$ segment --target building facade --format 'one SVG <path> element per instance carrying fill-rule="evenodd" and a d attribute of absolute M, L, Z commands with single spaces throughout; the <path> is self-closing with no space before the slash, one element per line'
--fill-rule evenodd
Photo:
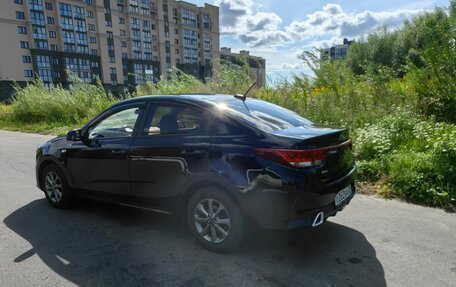
<path fill-rule="evenodd" d="M 200 78 L 211 76 L 214 60 L 219 58 L 219 8 L 205 3 L 204 8 L 182 1 L 164 0 L 3 0 L 0 12 L 0 93 L 0 99 L 8 97 L 12 91 L 12 83 L 23 84 L 39 76 L 46 85 L 61 83 L 65 88 L 71 84 L 71 72 L 85 82 L 95 82 L 98 77 L 107 89 L 114 92 L 133 91 L 140 82 L 157 80 L 162 76 L 169 76 L 170 68 L 174 67 Z"/>
<path fill-rule="evenodd" d="M 258 88 L 264 86 L 266 79 L 266 63 L 264 58 L 256 56 L 250 55 L 249 51 L 242 50 L 238 53 L 231 52 L 231 48 L 222 47 L 220 53 L 220 58 L 222 61 L 226 61 L 233 64 L 240 65 L 246 64 L 249 66 L 254 78 L 256 79 L 257 84 Z"/>
<path fill-rule="evenodd" d="M 355 41 L 353 40 L 349 41 L 349 40 L 344 38 L 343 40 L 343 44 L 341 45 L 336 45 L 332 47 L 324 49 L 321 49 L 320 54 L 320 58 L 321 60 L 328 59 L 332 60 L 341 59 L 346 59 L 349 46 Z"/>

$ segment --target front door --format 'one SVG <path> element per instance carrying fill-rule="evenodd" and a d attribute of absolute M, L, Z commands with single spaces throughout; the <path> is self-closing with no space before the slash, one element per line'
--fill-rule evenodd
<path fill-rule="evenodd" d="M 131 189 L 130 182 L 128 161 L 130 148 L 138 123 L 139 118 L 143 110 L 142 106 L 135 105 L 123 108 L 110 112 L 90 126 L 87 131 L 88 136 L 84 141 L 76 142 L 71 148 L 67 150 L 67 158 L 72 174 L 74 185 L 79 190 L 88 192 L 92 195 L 130 195 Z"/>

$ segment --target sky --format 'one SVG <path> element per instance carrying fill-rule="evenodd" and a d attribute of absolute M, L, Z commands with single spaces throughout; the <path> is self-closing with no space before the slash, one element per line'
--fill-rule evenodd
<path fill-rule="evenodd" d="M 298 0 L 185 0 L 201 6 L 207 3 L 220 7 L 220 29 L 221 33 L 220 42 L 221 47 L 230 47 L 235 52 L 242 50 L 249 50 L 252 55 L 260 56 L 266 59 L 266 71 L 269 81 L 273 81 L 283 78 L 290 78 L 292 74 L 311 74 L 298 57 L 303 51 L 318 48 L 323 48 L 342 43 L 343 38 L 357 39 L 385 25 L 390 29 L 397 27 L 406 19 L 410 19 L 437 6 L 449 6 L 449 0 L 403 0 L 357 1 L 334 0 L 330 1 Z"/>

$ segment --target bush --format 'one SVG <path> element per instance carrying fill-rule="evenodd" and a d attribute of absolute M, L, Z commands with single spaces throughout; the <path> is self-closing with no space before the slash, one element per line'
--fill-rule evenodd
<path fill-rule="evenodd" d="M 101 84 L 93 85 L 84 83 L 75 78 L 71 89 L 64 89 L 59 86 L 48 89 L 39 79 L 23 88 L 16 86 L 15 90 L 16 94 L 12 101 L 11 108 L 11 120 L 22 123 L 35 123 L 39 122 L 56 123 L 70 125 L 80 123 L 84 120 L 95 115 L 101 110 L 113 103 L 114 99 L 107 95 Z"/>

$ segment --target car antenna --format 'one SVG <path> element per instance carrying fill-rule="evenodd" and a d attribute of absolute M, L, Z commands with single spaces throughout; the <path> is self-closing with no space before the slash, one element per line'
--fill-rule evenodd
<path fill-rule="evenodd" d="M 242 94 L 238 94 L 234 95 L 235 98 L 243 101 L 244 103 L 247 97 L 247 95 L 250 91 L 257 83 L 258 82 L 254 82 L 249 88 L 242 96 Z"/>

